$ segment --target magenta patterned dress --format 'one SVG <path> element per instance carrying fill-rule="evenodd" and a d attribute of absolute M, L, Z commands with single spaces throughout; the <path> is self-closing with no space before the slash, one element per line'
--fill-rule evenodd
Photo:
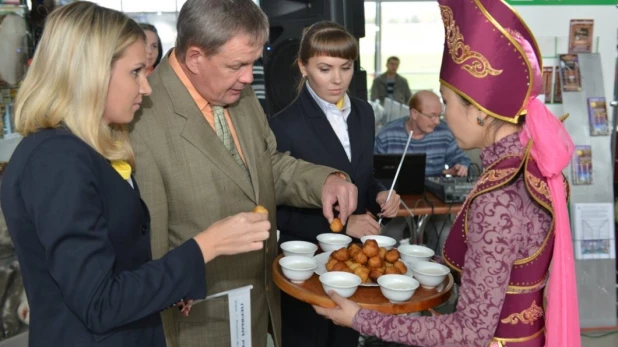
<path fill-rule="evenodd" d="M 488 346 L 493 341 L 499 324 L 505 322 L 503 308 L 507 291 L 511 292 L 512 271 L 517 261 L 532 257 L 546 244 L 552 229 L 552 216 L 531 195 L 526 187 L 525 176 L 521 171 L 509 183 L 477 195 L 461 213 L 467 213 L 467 233 L 465 239 L 465 252 L 462 256 L 460 295 L 455 313 L 432 317 L 393 316 L 363 309 L 358 312 L 353 321 L 353 328 L 365 335 L 374 336 L 386 341 L 418 346 Z M 513 134 L 482 150 L 481 157 L 484 167 L 489 168 L 503 158 L 519 158 L 512 167 L 524 168 L 523 162 L 527 156 L 526 149 L 520 142 L 517 134 Z M 516 346 L 543 346 L 544 337 L 541 333 L 534 340 Z M 529 310 L 520 314 L 521 321 L 536 319 L 543 320 L 542 311 L 531 318 Z M 464 229 L 456 221 L 448 239 Z M 545 281 L 534 288 L 541 292 Z M 535 302 L 541 306 L 543 302 Z"/>

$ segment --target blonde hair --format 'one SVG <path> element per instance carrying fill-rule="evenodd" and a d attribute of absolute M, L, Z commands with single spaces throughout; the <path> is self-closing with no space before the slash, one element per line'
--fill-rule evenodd
<path fill-rule="evenodd" d="M 64 126 L 108 160 L 124 160 L 134 167 L 134 154 L 129 142 L 126 125 L 105 124 L 103 116 L 113 64 L 123 55 L 125 49 L 140 39 L 145 41 L 145 34 L 136 22 L 120 12 L 102 7 L 87 1 L 80 1 L 58 8 L 48 16 L 43 34 L 34 56 L 33 61 L 16 97 L 16 111 L 15 128 L 23 137 L 43 129 Z"/>

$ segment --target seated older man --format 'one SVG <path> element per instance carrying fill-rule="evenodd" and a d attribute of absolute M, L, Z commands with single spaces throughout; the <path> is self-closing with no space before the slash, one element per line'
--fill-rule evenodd
<path fill-rule="evenodd" d="M 414 131 L 410 142 L 409 153 L 426 153 L 427 158 L 426 165 L 426 176 L 438 176 L 444 174 L 449 174 L 459 176 L 466 176 L 471 162 L 465 153 L 459 148 L 453 135 L 447 125 L 440 119 L 443 107 L 438 96 L 431 91 L 419 91 L 411 97 L 409 102 L 410 116 L 394 120 L 386 124 L 377 135 L 374 150 L 375 154 L 400 154 L 404 152 L 410 131 Z M 448 165 L 448 170 L 445 170 L 445 165 Z"/>

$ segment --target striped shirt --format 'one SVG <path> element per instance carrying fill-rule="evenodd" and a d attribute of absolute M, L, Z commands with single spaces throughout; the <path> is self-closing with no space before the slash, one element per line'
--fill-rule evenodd
<path fill-rule="evenodd" d="M 452 168 L 456 163 L 467 167 L 472 163 L 465 153 L 458 147 L 455 139 L 452 133 L 446 124 L 442 120 L 434 131 L 426 135 L 421 140 L 411 139 L 408 153 L 426 153 L 426 176 L 440 176 L 445 168 L 445 164 Z M 403 154 L 408 138 L 408 133 L 406 127 L 406 121 L 410 118 L 404 117 L 390 122 L 383 126 L 376 138 L 374 150 L 375 154 Z"/>

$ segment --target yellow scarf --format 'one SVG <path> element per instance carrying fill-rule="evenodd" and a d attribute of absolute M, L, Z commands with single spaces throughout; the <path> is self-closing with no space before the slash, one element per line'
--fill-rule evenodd
<path fill-rule="evenodd" d="M 130 177 L 132 172 L 132 168 L 131 167 L 126 161 L 122 160 L 115 160 L 111 162 L 112 167 L 117 171 L 124 180 L 128 180 Z M 121 146 L 121 142 L 116 140 L 115 144 L 118 148 L 119 147 Z"/>
<path fill-rule="evenodd" d="M 342 109 L 344 105 L 344 96 L 342 96 L 340 100 L 336 103 L 336 107 L 340 110 L 342 110 Z"/>
<path fill-rule="evenodd" d="M 130 177 L 132 172 L 132 168 L 131 167 L 126 161 L 122 160 L 116 160 L 111 162 L 112 167 L 118 172 L 123 179 L 128 180 Z"/>

